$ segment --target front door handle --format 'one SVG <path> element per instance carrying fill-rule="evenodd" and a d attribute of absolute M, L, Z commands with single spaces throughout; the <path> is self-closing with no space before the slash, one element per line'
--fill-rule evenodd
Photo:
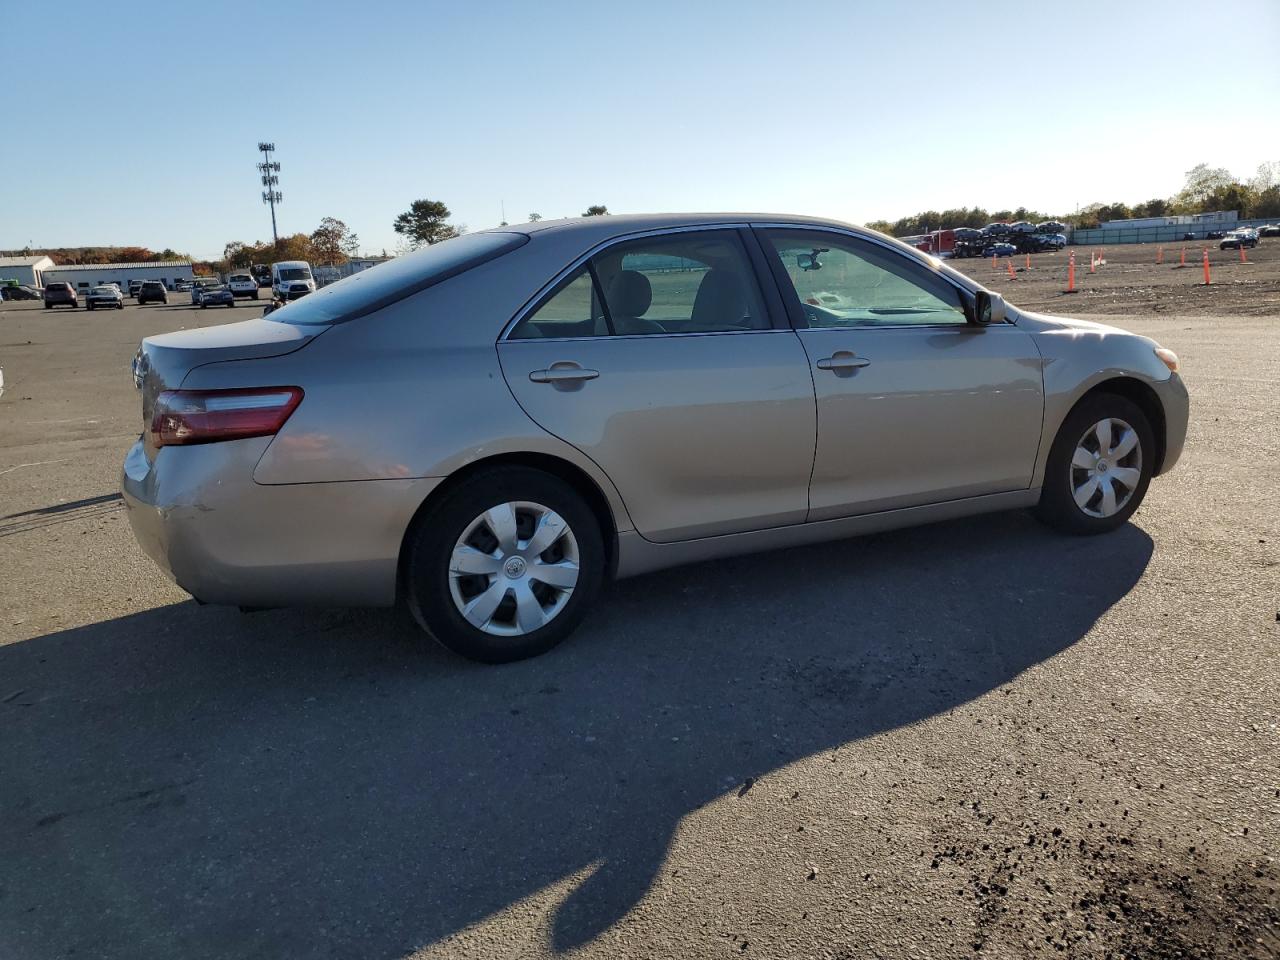
<path fill-rule="evenodd" d="M 569 383 L 590 380 L 599 377 L 599 371 L 583 368 L 576 364 L 568 362 L 559 362 L 546 369 L 533 371 L 529 375 L 530 381 L 537 383 Z"/>
<path fill-rule="evenodd" d="M 821 370 L 844 371 L 857 369 L 870 365 L 871 359 L 860 357 L 849 351 L 837 351 L 830 357 L 818 360 L 816 366 Z"/>

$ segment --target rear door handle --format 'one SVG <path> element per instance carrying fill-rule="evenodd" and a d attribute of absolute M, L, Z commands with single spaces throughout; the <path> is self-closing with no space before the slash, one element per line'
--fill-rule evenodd
<path fill-rule="evenodd" d="M 529 375 L 530 381 L 537 383 L 567 383 L 590 380 L 599 377 L 599 371 L 583 368 L 575 364 L 556 364 L 547 369 L 533 371 Z"/>
<path fill-rule="evenodd" d="M 816 365 L 818 369 L 837 371 L 858 369 L 870 365 L 871 359 L 857 356 L 852 351 L 837 351 L 830 357 L 818 360 Z"/>

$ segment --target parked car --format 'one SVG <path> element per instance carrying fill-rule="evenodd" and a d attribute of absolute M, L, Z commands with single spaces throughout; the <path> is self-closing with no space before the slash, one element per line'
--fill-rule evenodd
<path fill-rule="evenodd" d="M 76 290 L 69 282 L 50 282 L 45 285 L 43 293 L 44 307 L 48 309 L 57 306 L 70 306 L 77 309 L 79 305 L 79 298 Z"/>
<path fill-rule="evenodd" d="M 1219 250 L 1246 248 L 1255 248 L 1258 244 L 1258 234 L 1251 230 L 1237 230 L 1226 234 L 1219 244 Z"/>
<path fill-rule="evenodd" d="M 0 287 L 0 298 L 10 301 L 26 301 L 43 299 L 43 290 L 24 284 L 7 284 Z"/>
<path fill-rule="evenodd" d="M 268 288 L 272 286 L 272 271 L 270 266 L 266 264 L 254 264 L 251 268 L 251 273 L 257 282 L 260 288 Z"/>
<path fill-rule="evenodd" d="M 1262 237 L 1267 237 L 1280 236 L 1280 225 L 1268 224 L 1262 226 L 1257 229 L 1258 234 Z"/>
<path fill-rule="evenodd" d="M 1008 225 L 1010 231 L 1017 233 L 1032 234 L 1038 230 L 1035 225 L 1026 221 L 1017 221 Z"/>
<path fill-rule="evenodd" d="M 1018 253 L 1018 248 L 1014 244 L 1005 242 L 996 242 L 988 246 L 983 254 L 988 257 L 1003 257 L 1012 256 Z"/>
<path fill-rule="evenodd" d="M 1036 234 L 1033 238 L 1043 250 L 1061 250 L 1068 244 L 1065 235 L 1058 233 L 1054 234 Z"/>
<path fill-rule="evenodd" d="M 1222 239 L 1226 236 L 1223 231 L 1211 230 L 1205 233 L 1205 239 Z"/>
<path fill-rule="evenodd" d="M 970 242 L 981 239 L 982 235 L 982 231 L 978 229 L 965 227 L 954 228 L 953 232 L 956 241 Z"/>
<path fill-rule="evenodd" d="M 302 261 L 283 261 L 272 265 L 272 283 L 273 297 L 287 302 L 308 295 L 316 290 L 316 284 L 309 263 Z"/>
<path fill-rule="evenodd" d="M 145 338 L 134 363 L 145 431 L 124 458 L 122 493 L 138 543 L 171 578 L 201 601 L 245 606 L 406 604 L 424 630 L 461 655 L 495 663 L 540 654 L 566 638 L 584 618 L 606 577 L 1001 509 L 1030 508 L 1051 527 L 1077 534 L 1101 534 L 1123 526 L 1142 501 L 1151 478 L 1172 469 L 1184 447 L 1189 401 L 1175 355 L 1151 340 L 1106 325 L 1021 311 L 937 259 L 866 229 L 796 217 L 701 214 L 597 217 L 466 234 L 376 266 L 254 320 Z"/>
<path fill-rule="evenodd" d="M 137 301 L 138 305 L 154 302 L 167 304 L 168 300 L 166 287 L 161 281 L 147 280 L 142 282 L 137 295 Z"/>
<path fill-rule="evenodd" d="M 228 282 L 228 287 L 233 295 L 240 297 L 248 297 L 255 300 L 259 299 L 259 285 L 252 275 L 245 273 L 239 273 L 230 275 Z"/>
<path fill-rule="evenodd" d="M 92 287 L 86 297 L 86 308 L 91 311 L 99 307 L 118 309 L 124 309 L 124 298 L 119 288 L 113 284 L 108 285 L 101 285 Z"/>
<path fill-rule="evenodd" d="M 1057 221 L 1047 221 L 1036 224 L 1036 232 L 1047 234 L 1064 234 L 1066 230 L 1066 225 Z"/>
<path fill-rule="evenodd" d="M 1187 231 L 1182 236 L 1182 241 L 1187 242 L 1194 241 L 1196 238 L 1193 232 Z"/>
<path fill-rule="evenodd" d="M 202 309 L 212 306 L 222 306 L 235 307 L 235 294 L 225 285 L 220 284 L 215 286 L 203 286 L 199 304 Z"/>
<path fill-rule="evenodd" d="M 189 292 L 192 287 L 191 281 L 186 279 L 179 279 L 175 281 L 174 288 L 176 292 Z"/>
<path fill-rule="evenodd" d="M 128 288 L 129 297 L 136 298 L 141 287 L 144 281 L 140 279 L 133 279 L 129 281 Z"/>
<path fill-rule="evenodd" d="M 219 280 L 215 277 L 198 277 L 193 280 L 190 290 L 190 302 L 195 305 L 200 305 L 204 290 L 221 285 Z"/>

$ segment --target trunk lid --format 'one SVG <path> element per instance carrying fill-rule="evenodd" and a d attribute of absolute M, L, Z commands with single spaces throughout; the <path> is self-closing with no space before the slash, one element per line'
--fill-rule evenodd
<path fill-rule="evenodd" d="M 154 459 L 156 451 L 150 436 L 150 426 L 157 398 L 162 391 L 178 389 L 192 369 L 206 364 L 230 360 L 250 360 L 282 356 L 300 349 L 329 328 L 324 326 L 306 327 L 257 318 L 247 321 L 199 329 L 187 330 L 145 338 L 134 358 L 133 373 L 135 385 L 141 392 L 142 408 L 142 435 L 148 460 Z"/>

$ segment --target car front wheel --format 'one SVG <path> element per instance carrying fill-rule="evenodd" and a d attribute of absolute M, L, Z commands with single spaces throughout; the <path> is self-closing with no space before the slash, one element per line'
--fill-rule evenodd
<path fill-rule="evenodd" d="M 524 467 L 506 467 L 478 476 L 452 490 L 416 524 L 409 543 L 405 590 L 410 610 L 420 625 L 446 647 L 463 657 L 487 663 L 510 662 L 544 653 L 565 639 L 578 626 L 601 587 L 605 568 L 603 538 L 595 514 L 572 488 L 553 476 Z"/>
<path fill-rule="evenodd" d="M 1126 398 L 1111 394 L 1096 394 L 1079 403 L 1063 422 L 1048 456 L 1041 498 L 1034 512 L 1045 524 L 1067 533 L 1085 535 L 1112 531 L 1127 522 L 1143 500 L 1154 469 L 1155 443 L 1149 420 L 1141 408 Z"/>

